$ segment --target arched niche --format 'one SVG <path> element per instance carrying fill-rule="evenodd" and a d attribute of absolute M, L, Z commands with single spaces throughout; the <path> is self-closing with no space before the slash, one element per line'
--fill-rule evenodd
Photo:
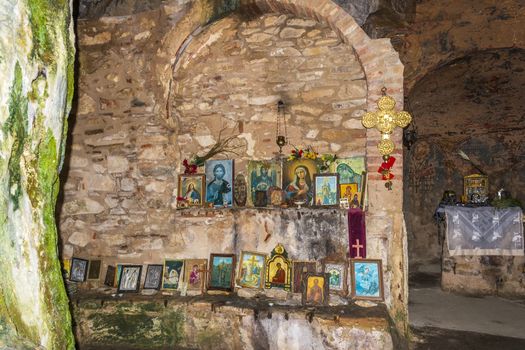
<path fill-rule="evenodd" d="M 320 153 L 336 153 L 341 157 L 365 155 L 366 147 L 366 130 L 361 126 L 360 118 L 366 111 L 367 84 L 362 67 L 352 47 L 344 43 L 330 27 L 316 21 L 283 14 L 266 14 L 247 21 L 235 15 L 217 21 L 205 28 L 189 42 L 180 56 L 173 76 L 171 117 L 176 119 L 179 135 L 178 139 L 182 159 L 189 159 L 192 154 L 204 154 L 216 141 L 224 128 L 223 138 L 229 134 L 237 134 L 244 140 L 236 158 L 236 170 L 243 173 L 246 160 L 275 158 L 278 149 L 275 143 L 277 114 L 277 101 L 285 101 L 287 134 L 290 144 L 299 147 L 311 146 Z M 285 146 L 284 152 L 289 153 L 293 146 Z M 285 125 L 281 120 L 280 127 L 283 134 Z"/>

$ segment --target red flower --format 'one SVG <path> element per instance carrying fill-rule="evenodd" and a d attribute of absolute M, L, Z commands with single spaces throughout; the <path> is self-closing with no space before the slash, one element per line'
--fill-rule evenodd
<path fill-rule="evenodd" d="M 303 154 L 303 150 L 300 150 L 299 153 L 300 158 Z"/>

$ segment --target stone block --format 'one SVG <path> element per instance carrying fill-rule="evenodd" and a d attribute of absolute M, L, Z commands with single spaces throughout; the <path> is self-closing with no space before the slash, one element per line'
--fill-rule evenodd
<path fill-rule="evenodd" d="M 109 155 L 107 158 L 107 162 L 108 172 L 111 173 L 121 173 L 126 172 L 129 168 L 129 162 L 127 158 L 123 156 L 113 156 Z"/>
<path fill-rule="evenodd" d="M 99 174 L 91 175 L 87 180 L 87 185 L 89 190 L 91 191 L 110 192 L 114 192 L 116 188 L 115 181 L 111 176 Z"/>
<path fill-rule="evenodd" d="M 67 202 L 63 205 L 63 210 L 66 215 L 74 215 L 93 214 L 97 214 L 102 213 L 105 209 L 105 207 L 97 201 L 89 198 L 82 198 L 84 199 L 79 199 Z"/>

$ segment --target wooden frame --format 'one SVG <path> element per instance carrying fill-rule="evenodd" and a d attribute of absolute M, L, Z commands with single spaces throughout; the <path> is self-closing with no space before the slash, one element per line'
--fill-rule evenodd
<path fill-rule="evenodd" d="M 327 274 L 321 273 L 305 273 L 304 276 L 302 296 L 302 301 L 303 305 L 319 306 L 328 304 L 329 292 L 328 282 L 328 278 Z"/>
<path fill-rule="evenodd" d="M 375 300 L 381 301 L 384 300 L 383 282 L 382 261 L 377 259 L 351 259 L 350 263 L 351 265 L 352 280 L 351 284 L 352 286 L 352 296 L 354 299 Z"/>
<path fill-rule="evenodd" d="M 348 276 L 348 262 L 344 261 L 332 260 L 325 260 L 322 264 L 322 272 L 328 275 L 328 285 L 330 292 L 335 293 L 345 297 L 348 293 L 348 286 L 347 282 Z"/>
<path fill-rule="evenodd" d="M 165 259 L 164 263 L 162 283 L 162 289 L 169 290 L 177 290 L 179 287 L 179 285 L 183 278 L 184 268 L 184 260 L 178 259 Z"/>
<path fill-rule="evenodd" d="M 180 174 L 178 177 L 178 196 L 186 199 L 188 206 L 203 206 L 206 197 L 205 194 L 206 190 L 205 183 L 205 174 Z"/>
<path fill-rule="evenodd" d="M 318 207 L 338 207 L 339 205 L 340 190 L 339 185 L 339 175 L 336 173 L 327 173 L 323 174 L 314 174 L 314 205 Z"/>
<path fill-rule="evenodd" d="M 87 259 L 73 258 L 72 257 L 71 264 L 71 270 L 69 278 L 70 281 L 77 282 L 84 282 L 86 279 L 87 274 L 88 270 L 88 265 L 89 261 Z"/>
<path fill-rule="evenodd" d="M 317 273 L 317 261 L 292 261 L 292 289 L 293 293 L 302 293 L 303 289 L 303 273 Z"/>
<path fill-rule="evenodd" d="M 100 273 L 102 262 L 101 260 L 89 260 L 89 265 L 87 277 L 88 280 L 98 280 L 100 277 Z"/>
<path fill-rule="evenodd" d="M 163 270 L 164 266 L 160 264 L 149 264 L 147 266 L 145 278 L 144 280 L 143 289 L 148 289 L 159 290 L 161 286 L 162 282 L 163 274 Z"/>
<path fill-rule="evenodd" d="M 187 283 L 187 290 L 198 290 L 204 293 L 207 276 L 206 274 L 208 262 L 207 259 L 185 259 L 184 263 L 185 265 L 184 281 Z M 194 269 L 196 265 L 197 269 Z"/>
<path fill-rule="evenodd" d="M 209 266 L 208 283 L 208 290 L 220 290 L 224 291 L 233 292 L 234 288 L 235 268 L 235 258 L 236 258 L 234 254 L 210 254 Z"/>
<path fill-rule="evenodd" d="M 255 197 L 256 191 L 264 191 L 267 196 L 266 201 L 267 205 L 271 203 L 268 190 L 272 187 L 280 187 L 282 183 L 282 168 L 279 162 L 269 160 L 258 161 L 252 160 L 248 162 L 247 170 L 248 178 L 248 202 L 249 206 L 256 206 Z M 265 170 L 264 175 L 263 170 Z"/>
<path fill-rule="evenodd" d="M 107 268 L 106 274 L 104 282 L 104 285 L 111 287 L 115 287 L 116 271 L 116 267 L 112 265 L 109 265 Z"/>
<path fill-rule="evenodd" d="M 317 173 L 320 163 L 318 160 L 302 158 L 283 162 L 282 171 L 282 188 L 286 201 L 289 205 L 300 206 L 309 206 L 312 204 L 314 195 L 313 175 Z M 300 185 L 302 173 L 304 173 L 304 177 L 305 185 Z M 300 194 L 299 191 L 307 191 L 304 193 Z"/>
<path fill-rule="evenodd" d="M 363 210 L 367 209 L 366 208 L 367 202 L 366 204 L 367 198 L 367 187 L 368 183 L 367 178 L 367 173 L 368 172 L 364 171 L 362 173 L 362 185 L 360 202 L 359 207 Z M 349 206 L 352 207 L 352 205 Z"/>
<path fill-rule="evenodd" d="M 117 293 L 139 292 L 140 283 L 141 279 L 142 265 L 122 265 L 122 269 L 120 273 L 119 283 L 117 289 Z"/>
<path fill-rule="evenodd" d="M 281 288 L 287 291 L 291 291 L 292 268 L 292 264 L 288 257 L 287 253 L 283 246 L 279 243 L 273 250 L 270 258 L 266 260 L 265 287 L 266 289 L 275 288 Z"/>
<path fill-rule="evenodd" d="M 237 284 L 242 287 L 247 288 L 262 289 L 265 284 L 265 272 L 266 254 L 256 252 L 246 251 L 242 251 L 239 263 L 237 279 Z"/>

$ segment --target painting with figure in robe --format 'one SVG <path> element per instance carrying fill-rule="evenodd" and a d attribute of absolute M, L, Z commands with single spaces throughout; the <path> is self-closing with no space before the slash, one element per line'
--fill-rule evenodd
<path fill-rule="evenodd" d="M 326 305 L 328 301 L 329 286 L 328 285 L 328 278 L 326 274 L 320 273 L 306 273 L 304 276 L 302 302 L 305 305 L 319 306 L 320 305 Z"/>
<path fill-rule="evenodd" d="M 269 289 L 272 288 L 281 288 L 287 291 L 291 291 L 291 271 L 292 265 L 290 260 L 288 258 L 288 254 L 280 242 L 273 250 L 270 258 L 266 260 L 266 269 L 265 288 Z"/>
<path fill-rule="evenodd" d="M 184 280 L 187 284 L 187 290 L 204 291 L 206 275 L 207 263 L 207 259 L 186 259 L 185 264 L 186 268 L 185 269 Z"/>
<path fill-rule="evenodd" d="M 293 293 L 302 293 L 303 289 L 303 277 L 305 273 L 316 273 L 316 261 L 293 261 Z"/>
<path fill-rule="evenodd" d="M 371 259 L 351 259 L 352 281 L 352 298 L 359 299 L 383 300 L 383 282 L 382 265 L 381 260 Z"/>
<path fill-rule="evenodd" d="M 263 192 L 268 197 L 268 192 L 271 187 L 281 187 L 281 167 L 279 163 L 274 161 L 250 161 L 248 164 L 248 177 L 249 189 L 248 202 L 250 206 L 254 206 L 257 203 L 256 198 L 256 192 L 258 191 Z M 266 198 L 266 202 L 270 204 L 270 198 Z"/>
<path fill-rule="evenodd" d="M 238 280 L 238 284 L 243 287 L 248 288 L 262 289 L 264 285 L 264 274 L 266 255 L 261 253 L 242 251 L 239 265 Z"/>
<path fill-rule="evenodd" d="M 233 182 L 234 164 L 233 160 L 207 160 L 205 163 L 206 187 L 206 202 L 211 203 L 216 207 L 232 207 L 233 201 Z"/>
<path fill-rule="evenodd" d="M 327 280 L 330 292 L 334 292 L 343 296 L 346 296 L 347 292 L 347 279 L 348 263 L 341 261 L 323 261 L 323 272 L 328 276 L 328 280 Z"/>
<path fill-rule="evenodd" d="M 234 279 L 235 259 L 235 255 L 231 254 L 211 254 L 210 257 L 209 266 L 208 289 L 212 290 L 216 290 L 233 291 L 234 287 Z"/>
<path fill-rule="evenodd" d="M 119 293 L 128 292 L 138 292 L 141 277 L 142 265 L 122 265 L 122 268 L 120 276 L 119 281 L 117 292 Z"/>
<path fill-rule="evenodd" d="M 86 279 L 88 267 L 88 260 L 84 259 L 76 258 L 72 258 L 71 264 L 70 281 L 77 282 L 84 282 Z"/>
<path fill-rule="evenodd" d="M 161 286 L 163 269 L 163 265 L 151 264 L 147 266 L 146 274 L 144 282 L 143 289 L 152 289 L 159 290 Z"/>
<path fill-rule="evenodd" d="M 286 161 L 283 165 L 283 189 L 286 201 L 291 205 L 302 203 L 301 205 L 308 205 L 312 204 L 314 196 L 314 186 L 313 177 L 318 171 L 319 162 L 311 159 L 296 159 L 298 160 Z"/>
<path fill-rule="evenodd" d="M 360 156 L 358 157 L 352 157 L 348 158 L 336 159 L 330 166 L 330 172 L 339 174 L 339 184 L 345 184 L 356 183 L 358 187 L 358 192 L 361 192 L 363 188 L 363 172 L 366 172 L 365 158 Z"/>
<path fill-rule="evenodd" d="M 182 281 L 182 276 L 184 265 L 184 260 L 165 260 L 164 264 L 163 273 L 163 278 L 162 289 L 169 289 L 174 290 L 178 289 L 180 281 Z"/>
<path fill-rule="evenodd" d="M 339 204 L 339 189 L 338 174 L 315 174 L 314 177 L 314 202 L 316 206 L 335 206 Z"/>
<path fill-rule="evenodd" d="M 202 174 L 179 174 L 178 191 L 178 196 L 184 198 L 189 206 L 201 206 L 204 204 L 205 192 L 205 176 Z"/>

